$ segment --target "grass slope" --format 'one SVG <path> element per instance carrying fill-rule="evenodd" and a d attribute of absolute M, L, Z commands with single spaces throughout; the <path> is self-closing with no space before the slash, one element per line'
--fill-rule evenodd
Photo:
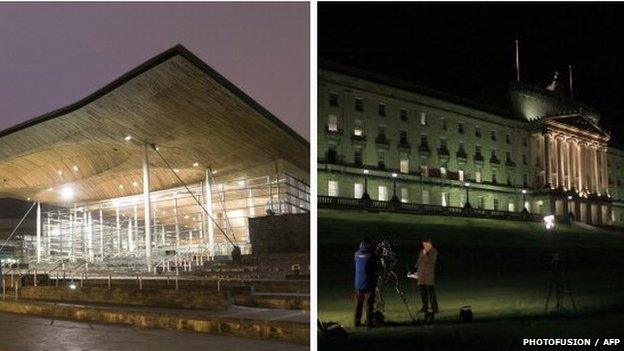
<path fill-rule="evenodd" d="M 431 347 L 435 345 L 449 349 L 460 346 L 464 349 L 493 346 L 487 340 L 513 348 L 521 337 L 539 333 L 550 336 L 578 332 L 575 337 L 587 334 L 604 332 L 624 324 L 611 322 L 619 317 L 603 316 L 605 312 L 620 311 L 624 300 L 624 285 L 622 281 L 624 250 L 624 235 L 601 231 L 595 231 L 567 225 L 558 226 L 554 232 L 547 232 L 541 223 L 533 223 L 467 218 L 408 215 L 359 211 L 341 211 L 319 210 L 318 224 L 319 252 L 319 319 L 337 321 L 347 326 L 351 335 L 346 343 L 320 339 L 321 349 L 353 349 L 364 346 L 368 349 L 386 348 L 390 345 Z M 401 247 L 401 261 L 398 268 L 400 277 L 414 264 L 420 241 L 423 237 L 431 237 L 439 251 L 436 287 L 441 308 L 438 325 L 423 327 L 402 326 L 385 327 L 370 331 L 352 328 L 353 304 L 352 300 L 353 254 L 360 240 L 366 235 L 376 240 L 386 236 Z M 552 278 L 551 257 L 554 252 L 561 253 L 571 285 L 574 298 L 581 316 L 565 322 L 571 324 L 567 329 L 559 321 L 544 319 L 543 312 L 549 284 Z M 392 289 L 385 289 L 386 317 L 399 325 L 410 321 L 405 308 Z M 459 307 L 471 305 L 477 322 L 470 325 L 456 324 Z M 420 307 L 413 282 L 403 279 L 402 284 L 413 311 Z"/>

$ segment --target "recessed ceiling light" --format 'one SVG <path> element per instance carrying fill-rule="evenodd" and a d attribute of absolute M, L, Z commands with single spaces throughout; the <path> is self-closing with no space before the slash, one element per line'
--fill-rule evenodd
<path fill-rule="evenodd" d="M 29 197 L 28 196 L 27 201 L 30 201 L 32 199 Z"/>
<path fill-rule="evenodd" d="M 73 168 L 73 170 L 77 172 L 79 169 L 77 165 L 74 165 Z"/>
<path fill-rule="evenodd" d="M 138 187 L 138 182 L 135 181 L 131 184 L 135 187 Z"/>
<path fill-rule="evenodd" d="M 132 137 L 131 135 L 127 135 L 124 139 L 127 143 L 129 141 L 133 138 Z"/>
<path fill-rule="evenodd" d="M 124 187 L 124 186 L 120 184 L 119 187 L 119 189 L 123 189 Z"/>
<path fill-rule="evenodd" d="M 179 173 L 181 171 L 178 169 L 174 169 L 175 174 L 176 173 Z"/>
<path fill-rule="evenodd" d="M 199 165 L 198 161 L 197 163 L 196 161 L 194 164 L 193 162 L 193 167 L 198 167 Z"/>
<path fill-rule="evenodd" d="M 57 173 L 60 177 L 63 173 L 61 170 L 58 170 Z"/>

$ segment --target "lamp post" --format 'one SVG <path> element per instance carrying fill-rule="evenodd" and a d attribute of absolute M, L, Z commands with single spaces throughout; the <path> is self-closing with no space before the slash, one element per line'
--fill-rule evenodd
<path fill-rule="evenodd" d="M 391 175 L 393 179 L 393 196 L 391 200 L 393 202 L 398 202 L 398 199 L 396 191 L 396 187 L 397 177 L 398 177 L 397 173 L 392 173 Z"/>
<path fill-rule="evenodd" d="M 368 193 L 368 178 L 369 170 L 365 169 L 363 170 L 364 178 L 364 192 L 362 195 L 362 199 L 366 200 L 370 200 L 370 197 Z"/>
<path fill-rule="evenodd" d="M 469 190 L 470 184 L 469 182 L 465 182 L 464 185 L 466 189 L 466 202 L 464 206 L 464 208 L 468 209 L 472 208 L 471 207 L 469 200 Z"/>
<path fill-rule="evenodd" d="M 526 189 L 522 189 L 522 192 L 521 190 L 523 197 L 523 209 L 526 209 L 528 211 L 526 204 L 526 197 L 527 191 Z"/>

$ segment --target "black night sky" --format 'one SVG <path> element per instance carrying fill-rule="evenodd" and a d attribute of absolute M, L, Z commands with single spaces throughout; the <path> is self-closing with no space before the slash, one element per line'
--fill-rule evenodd
<path fill-rule="evenodd" d="M 568 86 L 568 63 L 573 66 L 575 98 L 598 109 L 602 115 L 601 125 L 612 132 L 612 141 L 624 145 L 624 98 L 620 87 L 624 81 L 624 11 L 616 4 L 577 3 L 573 4 L 549 3 L 400 3 L 389 4 L 367 3 L 318 3 L 318 44 L 320 61 L 327 60 L 401 79 L 419 85 L 500 107 L 506 107 L 509 82 L 515 80 L 514 55 L 514 39 L 520 39 L 521 82 L 543 86 L 551 82 L 555 69 L 560 72 L 560 82 Z"/>

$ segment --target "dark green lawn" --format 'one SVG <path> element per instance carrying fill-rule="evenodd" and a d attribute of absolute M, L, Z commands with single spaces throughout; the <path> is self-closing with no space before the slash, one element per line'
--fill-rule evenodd
<path fill-rule="evenodd" d="M 539 335 L 554 337 L 568 335 L 575 337 L 592 334 L 613 333 L 621 330 L 624 320 L 621 314 L 624 303 L 624 235 L 587 230 L 571 226 L 560 226 L 553 232 L 546 232 L 542 224 L 465 218 L 406 215 L 352 211 L 319 210 L 319 319 L 326 321 L 337 321 L 346 326 L 351 334 L 346 343 L 320 340 L 321 350 L 359 348 L 364 345 L 369 349 L 385 349 L 391 346 L 410 346 L 417 349 L 452 349 L 457 345 L 462 345 L 457 349 L 472 349 L 502 345 L 507 349 L 519 346 L 522 338 Z M 424 327 L 403 326 L 397 327 L 384 327 L 370 331 L 353 328 L 352 315 L 353 306 L 352 297 L 353 254 L 359 242 L 365 235 L 377 240 L 385 235 L 401 246 L 401 261 L 398 272 L 401 277 L 413 263 L 421 237 L 431 237 L 439 251 L 436 288 L 441 309 L 437 325 Z M 551 257 L 556 251 L 562 254 L 579 314 L 574 318 L 561 321 L 543 317 L 543 310 L 552 274 L 550 267 Z M 398 324 L 409 322 L 409 318 L 404 306 L 392 290 L 388 289 L 384 294 L 387 309 L 386 318 Z M 459 307 L 471 305 L 477 321 L 469 326 L 456 323 Z M 412 282 L 405 280 L 403 286 L 413 311 L 419 307 Z"/>

